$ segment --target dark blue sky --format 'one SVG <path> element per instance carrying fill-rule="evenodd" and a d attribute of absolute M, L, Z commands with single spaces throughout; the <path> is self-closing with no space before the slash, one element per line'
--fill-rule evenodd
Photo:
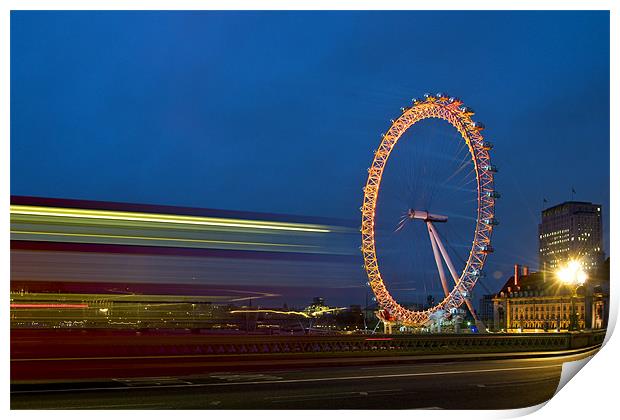
<path fill-rule="evenodd" d="M 496 186 L 503 196 L 496 210 L 501 223 L 495 234 L 496 253 L 489 261 L 489 271 L 508 273 L 515 262 L 537 265 L 537 226 L 544 196 L 551 205 L 571 198 L 571 186 L 577 191 L 574 199 L 602 203 L 605 211 L 605 251 L 609 244 L 609 12 L 65 12 L 11 12 L 11 194 L 207 207 L 358 219 L 362 193 L 373 151 L 400 107 L 426 92 L 444 91 L 462 98 L 488 127 L 484 135 L 496 145 L 492 156 L 499 169 Z"/>

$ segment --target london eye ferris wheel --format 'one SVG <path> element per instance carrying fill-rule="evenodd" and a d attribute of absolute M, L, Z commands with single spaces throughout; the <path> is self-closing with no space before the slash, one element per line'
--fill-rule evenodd
<path fill-rule="evenodd" d="M 375 151 L 365 187 L 362 208 L 362 252 L 369 285 L 380 307 L 394 321 L 406 326 L 419 326 L 428 322 L 432 314 L 443 311 L 447 313 L 465 303 L 476 318 L 471 301 L 473 289 L 480 277 L 487 257 L 492 252 L 491 237 L 494 228 L 498 223 L 495 217 L 495 201 L 499 196 L 494 187 L 494 175 L 497 170 L 491 163 L 490 154 L 493 145 L 483 138 L 484 125 L 471 119 L 474 111 L 457 98 L 439 93 L 435 95 L 427 94 L 421 99 L 413 99 L 411 107 L 401 108 L 402 114 L 394 120 Z"/>

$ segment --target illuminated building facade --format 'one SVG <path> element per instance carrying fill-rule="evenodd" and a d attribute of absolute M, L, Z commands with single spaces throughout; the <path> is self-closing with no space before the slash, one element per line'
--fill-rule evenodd
<path fill-rule="evenodd" d="M 549 208 L 542 211 L 542 219 L 539 225 L 539 269 L 544 273 L 554 272 L 565 262 L 571 259 L 580 259 L 585 272 L 596 272 L 601 265 L 604 255 L 602 248 L 602 212 L 601 205 L 584 202 L 569 201 Z"/>
<path fill-rule="evenodd" d="M 529 273 L 526 267 L 515 266 L 515 271 L 502 288 L 493 298 L 493 330 L 511 332 L 544 332 L 565 331 L 570 328 L 571 316 L 571 305 L 575 305 L 576 325 L 577 329 L 605 328 L 607 324 L 609 295 L 601 289 L 599 276 L 590 279 L 584 288 L 580 288 L 574 297 L 570 287 L 563 285 L 555 279 L 546 278 L 541 272 Z"/>

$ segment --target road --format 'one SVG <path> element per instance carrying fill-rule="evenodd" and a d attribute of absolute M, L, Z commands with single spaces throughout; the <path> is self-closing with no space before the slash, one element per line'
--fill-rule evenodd
<path fill-rule="evenodd" d="M 11 409 L 415 409 L 431 408 L 452 409 L 499 409 L 518 408 L 539 404 L 549 399 L 557 388 L 563 362 L 577 359 L 593 354 L 589 352 L 581 355 L 522 359 L 432 362 L 406 361 L 381 365 L 367 362 L 357 366 L 286 367 L 276 366 L 233 371 L 203 372 L 187 375 L 132 378 L 119 378 L 95 382 L 76 382 L 11 385 Z M 159 363 L 175 365 L 175 356 Z"/>

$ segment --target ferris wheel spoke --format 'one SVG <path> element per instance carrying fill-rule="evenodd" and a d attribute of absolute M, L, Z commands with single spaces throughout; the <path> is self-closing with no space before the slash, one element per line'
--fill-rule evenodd
<path fill-rule="evenodd" d="M 438 247 L 452 277 L 455 285 L 459 282 L 459 276 L 438 234 L 433 224 L 429 221 L 427 221 L 427 225 L 429 230 L 433 236 L 435 241 Z"/>
<path fill-rule="evenodd" d="M 446 183 L 452 179 L 456 176 L 467 167 L 472 164 L 469 162 L 465 162 L 443 182 Z"/>
<path fill-rule="evenodd" d="M 397 227 L 394 232 L 398 232 L 403 229 L 404 225 L 405 226 L 407 219 L 405 215 L 404 217 L 402 217 L 397 226 Z"/>
<path fill-rule="evenodd" d="M 441 261 L 440 252 L 435 238 L 432 231 L 430 222 L 427 222 L 427 227 L 432 248 L 436 264 L 440 278 L 443 290 L 446 297 L 450 295 L 450 290 L 448 287 L 444 269 L 443 270 L 443 265 Z"/>

